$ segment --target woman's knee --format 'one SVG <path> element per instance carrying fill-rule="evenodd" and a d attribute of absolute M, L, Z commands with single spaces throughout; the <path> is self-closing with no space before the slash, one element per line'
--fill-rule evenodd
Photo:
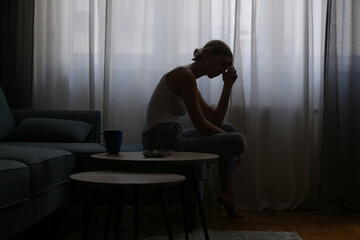
<path fill-rule="evenodd" d="M 247 147 L 247 140 L 245 136 L 245 135 L 242 134 L 237 132 L 230 132 L 232 133 L 227 133 L 226 136 L 228 136 L 224 142 L 227 147 L 234 150 L 237 154 L 241 153 L 245 151 Z"/>
<path fill-rule="evenodd" d="M 240 133 L 235 134 L 237 135 L 238 142 L 242 144 L 239 145 L 242 145 L 242 152 L 246 150 L 247 146 L 247 141 L 246 136 Z"/>
<path fill-rule="evenodd" d="M 247 148 L 247 141 L 246 136 L 241 133 L 236 132 L 236 128 L 235 127 L 232 123 L 228 122 L 223 122 L 223 123 L 220 127 L 220 128 L 229 133 L 233 133 L 231 135 L 232 137 L 231 142 L 237 146 L 241 146 L 242 152 Z"/>

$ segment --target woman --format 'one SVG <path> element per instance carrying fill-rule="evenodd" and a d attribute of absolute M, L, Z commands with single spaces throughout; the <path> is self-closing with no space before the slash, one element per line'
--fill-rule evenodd
<path fill-rule="evenodd" d="M 194 50 L 194 55 L 193 62 L 189 65 L 177 67 L 163 76 L 155 89 L 148 106 L 146 119 L 145 130 L 143 137 L 144 149 L 171 149 L 179 151 L 214 153 L 219 155 L 219 171 L 221 186 L 221 192 L 218 197 L 219 202 L 224 206 L 229 216 L 233 217 L 240 216 L 236 208 L 232 181 L 235 170 L 235 165 L 238 163 L 240 155 L 244 150 L 246 146 L 246 139 L 244 135 L 235 132 L 234 128 L 231 124 L 223 122 L 228 106 L 232 87 L 237 78 L 237 74 L 235 69 L 232 64 L 233 60 L 233 55 L 230 49 L 224 42 L 217 40 L 212 40 L 205 44 L 203 48 Z M 210 78 L 216 77 L 222 73 L 223 83 L 222 94 L 215 109 L 205 102 L 198 89 L 196 79 L 206 75 Z M 187 111 L 195 128 L 183 130 L 178 122 L 180 117 L 186 114 Z"/>

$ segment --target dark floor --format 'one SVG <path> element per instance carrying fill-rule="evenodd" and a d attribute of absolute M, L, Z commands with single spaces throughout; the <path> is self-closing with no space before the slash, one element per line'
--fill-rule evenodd
<path fill-rule="evenodd" d="M 326 213 L 314 211 L 242 211 L 244 218 L 228 218 L 223 208 L 208 206 L 205 209 L 208 228 L 215 230 L 254 231 L 295 231 L 305 240 L 360 240 L 360 212 L 348 212 Z M 20 234 L 12 240 L 77 240 L 82 239 L 81 214 L 81 206 L 68 205 L 48 218 Z M 160 205 L 150 207 L 139 207 L 139 231 L 145 234 L 152 234 L 166 230 Z M 90 239 L 102 239 L 104 235 L 104 225 L 108 208 L 100 206 L 96 208 L 91 219 Z M 181 206 L 168 206 L 168 211 L 173 231 L 183 232 Z M 121 226 L 121 232 L 125 234 L 132 234 L 133 224 L 133 214 L 131 207 L 126 207 L 124 212 L 123 219 Z M 198 217 L 196 229 L 201 230 L 201 225 Z"/>

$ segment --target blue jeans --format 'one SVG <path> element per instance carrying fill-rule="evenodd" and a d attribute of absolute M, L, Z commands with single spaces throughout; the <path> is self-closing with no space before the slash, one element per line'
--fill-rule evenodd
<path fill-rule="evenodd" d="M 183 130 L 179 124 L 175 123 L 162 123 L 157 125 L 143 134 L 143 146 L 145 150 L 158 149 L 171 149 L 177 151 L 212 153 L 219 155 L 219 174 L 225 176 L 230 175 L 235 173 L 235 162 L 239 154 L 243 152 L 247 146 L 246 138 L 243 134 L 235 132 L 235 127 L 229 123 L 225 123 L 219 127 L 227 132 L 208 136 L 200 133 L 193 128 Z"/>

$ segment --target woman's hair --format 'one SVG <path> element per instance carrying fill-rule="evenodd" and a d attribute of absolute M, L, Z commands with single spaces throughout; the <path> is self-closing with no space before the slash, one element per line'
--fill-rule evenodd
<path fill-rule="evenodd" d="M 230 49 L 227 44 L 222 41 L 218 40 L 212 40 L 208 42 L 201 48 L 194 49 L 193 58 L 192 60 L 196 61 L 200 59 L 207 50 L 211 49 L 215 55 L 224 55 L 233 58 L 233 55 Z"/>

